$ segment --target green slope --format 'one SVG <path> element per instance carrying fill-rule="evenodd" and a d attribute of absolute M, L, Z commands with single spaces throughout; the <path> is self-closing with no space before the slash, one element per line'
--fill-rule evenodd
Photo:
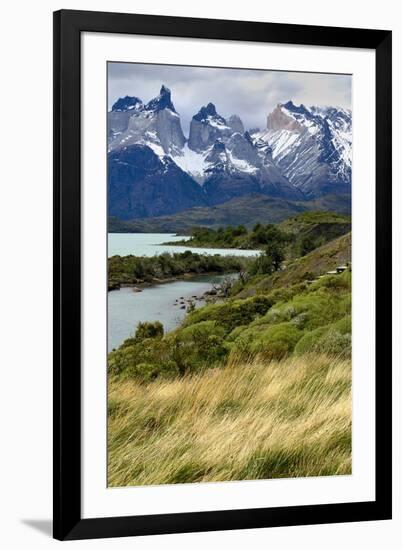
<path fill-rule="evenodd" d="M 286 287 L 309 280 L 314 279 L 327 272 L 333 270 L 337 267 L 351 262 L 351 232 L 331 241 L 302 257 L 288 262 L 281 271 L 278 271 L 271 275 L 254 277 L 248 283 L 239 293 L 239 297 L 245 297 L 267 292 L 271 290 Z"/>

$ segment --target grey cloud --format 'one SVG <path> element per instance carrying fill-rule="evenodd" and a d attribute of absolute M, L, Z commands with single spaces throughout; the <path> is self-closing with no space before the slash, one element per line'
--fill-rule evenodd
<path fill-rule="evenodd" d="M 162 83 L 171 88 L 173 101 L 177 111 L 181 114 L 183 128 L 186 135 L 192 117 L 202 105 L 213 102 L 221 115 L 226 117 L 237 113 L 242 119 L 246 128 L 258 126 L 265 127 L 267 114 L 280 102 L 285 102 L 291 99 L 296 103 L 303 103 L 307 105 L 334 105 L 351 108 L 351 76 L 340 75 L 235 69 L 125 63 L 108 63 L 108 83 L 109 109 L 119 97 L 126 95 L 136 95 L 146 102 L 157 95 Z"/>

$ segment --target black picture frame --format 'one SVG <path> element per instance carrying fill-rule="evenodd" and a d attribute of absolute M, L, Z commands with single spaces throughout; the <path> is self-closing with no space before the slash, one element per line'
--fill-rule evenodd
<path fill-rule="evenodd" d="M 391 237 L 391 138 L 392 132 L 391 99 L 391 31 L 203 19 L 81 11 L 62 10 L 54 13 L 54 532 L 54 538 L 64 540 L 267 527 L 390 519 L 392 507 L 391 476 L 392 469 L 391 442 Z M 376 58 L 376 286 L 381 292 L 376 291 L 376 441 L 375 445 L 376 501 L 267 508 L 83 519 L 81 513 L 81 219 L 81 191 L 80 182 L 81 160 L 81 106 L 81 36 L 83 32 L 132 34 L 307 45 L 374 49 Z"/>

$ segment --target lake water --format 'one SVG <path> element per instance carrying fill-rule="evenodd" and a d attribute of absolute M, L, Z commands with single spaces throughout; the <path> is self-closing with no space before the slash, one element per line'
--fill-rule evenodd
<path fill-rule="evenodd" d="M 161 321 L 164 326 L 165 331 L 172 331 L 182 320 L 186 314 L 186 309 L 181 309 L 182 301 L 187 308 L 189 298 L 195 296 L 200 297 L 207 291 L 211 289 L 211 283 L 219 280 L 223 276 L 201 276 L 188 280 L 181 280 L 145 288 L 140 292 L 136 292 L 130 287 L 108 292 L 108 347 L 109 351 L 117 347 L 127 338 L 133 335 L 139 321 Z M 162 243 L 169 241 L 178 241 L 189 238 L 172 234 L 140 233 L 125 234 L 112 233 L 108 234 L 108 256 L 119 255 L 153 256 L 165 252 L 183 252 L 187 250 L 205 254 L 235 255 L 244 256 L 254 256 L 258 254 L 258 250 L 219 249 L 199 248 L 180 246 L 167 246 Z M 205 302 L 199 300 L 194 300 L 197 308 Z"/>
<path fill-rule="evenodd" d="M 165 332 L 173 330 L 183 319 L 186 314 L 186 309 L 181 309 L 183 302 L 186 308 L 190 299 L 198 306 L 203 305 L 204 301 L 194 299 L 193 296 L 200 298 L 206 291 L 211 289 L 211 284 L 220 280 L 223 276 L 201 276 L 188 280 L 181 280 L 145 288 L 140 292 L 134 292 L 131 286 L 108 292 L 108 347 L 109 351 L 117 347 L 127 338 L 133 335 L 139 321 L 159 321 L 163 324 Z"/>
<path fill-rule="evenodd" d="M 181 246 L 171 246 L 162 244 L 169 241 L 172 242 L 190 239 L 188 236 L 178 236 L 174 234 L 158 233 L 108 233 L 108 257 L 115 255 L 121 255 L 152 256 L 166 252 L 183 252 L 187 250 L 200 253 L 207 254 L 233 255 L 248 256 L 254 256 L 258 254 L 258 250 L 221 249 L 215 248 L 200 248 Z"/>

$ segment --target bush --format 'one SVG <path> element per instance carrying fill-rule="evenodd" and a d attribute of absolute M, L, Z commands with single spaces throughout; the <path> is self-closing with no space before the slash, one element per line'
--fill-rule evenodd
<path fill-rule="evenodd" d="M 124 379 L 135 378 L 142 380 L 147 382 L 155 379 L 158 375 L 158 371 L 157 367 L 151 363 L 138 363 L 140 364 L 130 366 L 124 370 L 122 378 Z"/>
<path fill-rule="evenodd" d="M 335 323 L 313 330 L 304 335 L 297 344 L 294 351 L 296 355 L 301 355 L 305 353 L 316 352 L 325 353 L 332 355 L 343 357 L 349 357 L 351 354 L 351 318 L 349 314 Z"/>
<path fill-rule="evenodd" d="M 122 374 L 129 369 L 131 373 L 137 372 L 134 367 L 142 363 L 145 363 L 160 366 L 170 359 L 169 353 L 169 349 L 165 340 L 161 338 L 146 338 L 142 340 L 130 339 L 128 345 L 126 340 L 125 345 L 110 353 L 108 359 L 108 366 L 110 374 L 118 375 Z"/>
<path fill-rule="evenodd" d="M 164 332 L 163 326 L 161 322 L 157 321 L 153 322 L 139 322 L 136 329 L 135 335 L 135 339 L 139 341 L 147 338 L 151 338 L 162 337 Z"/>
<path fill-rule="evenodd" d="M 352 330 L 351 316 L 347 315 L 335 323 L 334 324 L 334 328 L 339 332 L 342 334 L 351 334 Z"/>
<path fill-rule="evenodd" d="M 248 325 L 241 325 L 232 330 L 226 338 L 226 340 L 227 342 L 231 342 L 235 341 L 238 336 L 245 330 L 248 328 Z"/>
<path fill-rule="evenodd" d="M 223 344 L 224 330 L 213 321 L 203 321 L 177 331 L 166 338 L 169 346 L 171 358 L 177 366 L 179 373 L 182 374 L 201 370 L 206 367 L 210 367 L 218 362 L 223 360 L 227 352 Z"/>
<path fill-rule="evenodd" d="M 253 322 L 252 326 L 265 323 L 274 324 L 291 321 L 291 319 L 297 328 L 310 330 L 327 325 L 345 316 L 350 310 L 350 296 L 346 295 L 342 297 L 323 288 L 313 292 L 297 295 L 290 301 L 278 303 L 268 311 L 264 317 Z"/>
<path fill-rule="evenodd" d="M 210 305 L 199 309 L 190 315 L 185 322 L 187 326 L 201 321 L 210 320 L 216 321 L 217 325 L 223 328 L 225 334 L 229 334 L 233 329 L 241 325 L 246 325 L 253 321 L 258 316 L 264 315 L 274 302 L 269 296 L 260 295 L 245 299 L 231 300 L 221 304 Z"/>
<path fill-rule="evenodd" d="M 270 359 L 280 359 L 292 352 L 299 339 L 302 337 L 303 333 L 296 327 L 290 323 L 282 323 L 268 328 L 253 342 L 250 349 L 252 353 L 259 353 Z"/>
<path fill-rule="evenodd" d="M 337 292 L 344 290 L 351 290 L 351 271 L 345 271 L 344 273 L 336 275 L 326 276 L 320 279 L 314 283 L 314 289 L 323 288 Z"/>
<path fill-rule="evenodd" d="M 321 347 L 319 343 L 322 338 L 328 331 L 328 327 L 321 327 L 307 333 L 300 339 L 295 347 L 294 351 L 296 355 L 302 355 L 305 353 L 316 351 Z"/>
<path fill-rule="evenodd" d="M 260 326 L 250 328 L 242 332 L 234 342 L 233 351 L 242 355 L 252 355 L 261 354 L 267 359 L 279 359 L 291 353 L 298 341 L 304 333 L 291 323 L 282 323 L 277 325 L 267 326 L 262 331 Z"/>
<path fill-rule="evenodd" d="M 320 347 L 322 351 L 330 355 L 333 355 L 341 357 L 349 357 L 351 354 L 351 333 L 342 334 L 335 329 L 330 329 L 323 337 L 320 343 Z"/>
<path fill-rule="evenodd" d="M 271 241 L 265 246 L 264 253 L 257 257 L 253 264 L 249 267 L 249 273 L 252 275 L 267 274 L 271 274 L 280 269 L 282 263 L 285 257 L 285 252 L 284 254 L 285 247 L 284 243 L 280 241 Z"/>

